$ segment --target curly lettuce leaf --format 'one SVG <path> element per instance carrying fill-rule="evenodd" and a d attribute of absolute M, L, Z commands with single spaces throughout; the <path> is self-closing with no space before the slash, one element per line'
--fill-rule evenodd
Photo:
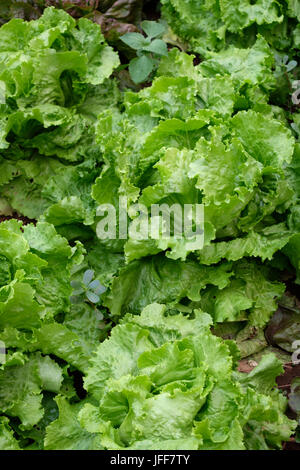
<path fill-rule="evenodd" d="M 251 442 L 251 436 L 248 430 L 259 418 L 263 428 L 260 448 L 279 448 L 289 426 L 289 433 L 293 432 L 296 423 L 283 416 L 285 399 L 280 393 L 271 391 L 275 376 L 282 368 L 280 363 L 273 355 L 267 356 L 248 380 L 234 371 L 234 363 L 229 346 L 211 333 L 209 316 L 200 311 L 194 311 L 194 318 L 180 314 L 168 316 L 164 306 L 154 304 L 149 306 L 138 316 L 127 315 L 113 331 L 113 336 L 102 343 L 95 353 L 85 379 L 85 386 L 99 404 L 86 404 L 80 411 L 78 416 L 81 424 L 87 431 L 98 435 L 102 446 L 108 449 L 153 449 L 157 445 L 164 449 L 178 449 L 179 445 L 188 446 L 193 449 L 245 449 Z M 258 410 L 262 402 L 268 403 L 268 408 L 258 418 Z M 253 390 L 254 381 L 259 381 L 259 391 Z M 121 361 L 117 368 L 117 350 Z M 281 433 L 273 432 L 283 425 Z M 263 370 L 268 380 L 263 379 Z M 254 402 L 256 395 L 259 402 Z"/>

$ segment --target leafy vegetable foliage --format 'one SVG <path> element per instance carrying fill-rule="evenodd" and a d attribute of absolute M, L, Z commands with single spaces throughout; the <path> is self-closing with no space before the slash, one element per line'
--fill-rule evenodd
<path fill-rule="evenodd" d="M 281 303 L 265 334 L 270 343 L 292 353 L 293 334 L 298 334 L 298 311 L 283 298 L 286 277 L 299 285 L 300 261 L 300 179 L 300 120 L 292 82 L 298 71 L 299 24 L 300 13 L 295 1 L 162 0 L 162 12 L 169 28 L 164 40 L 177 46 L 166 52 L 161 23 L 144 21 L 141 25 L 147 37 L 134 30 L 123 36 L 123 43 L 139 52 L 129 67 L 137 83 L 156 71 L 152 83 L 138 92 L 126 90 L 111 75 L 119 66 L 119 56 L 105 41 L 99 26 L 84 18 L 76 20 L 61 9 L 49 8 L 35 21 L 12 20 L 0 27 L 0 214 L 7 216 L 17 214 L 37 221 L 26 225 L 13 219 L 0 223 L 0 449 L 276 449 L 295 432 L 296 423 L 285 416 L 287 400 L 275 387 L 275 379 L 282 371 L 281 361 L 272 354 L 262 355 L 267 345 L 263 330 Z M 190 237 L 178 237 L 174 229 L 167 240 L 162 230 L 145 241 L 132 235 L 140 222 L 157 222 L 150 209 L 153 204 L 204 204 L 204 247 L 191 243 Z M 97 224 L 101 219 L 96 210 L 100 204 L 112 204 L 118 209 L 119 196 L 128 198 L 124 216 L 129 226 L 129 239 L 97 239 Z M 250 374 L 238 372 L 238 360 L 258 352 L 263 358 Z M 102 16 L 111 10 L 120 8 L 120 2 L 96 2 L 89 6 L 90 13 L 99 6 Z M 298 412 L 299 383 L 293 385 L 290 405 Z M 78 1 L 74 17 L 86 8 Z M 142 214 L 133 207 L 137 202 L 146 209 Z M 197 220 L 191 215 L 192 227 L 196 228 Z"/>

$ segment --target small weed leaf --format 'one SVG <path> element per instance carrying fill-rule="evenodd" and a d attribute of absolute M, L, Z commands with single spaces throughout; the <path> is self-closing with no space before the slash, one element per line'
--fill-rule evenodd
<path fill-rule="evenodd" d="M 86 295 L 89 301 L 95 304 L 96 304 L 100 301 L 100 297 L 93 292 L 88 290 L 86 293 Z"/>
<path fill-rule="evenodd" d="M 148 37 L 144 37 L 142 34 L 133 32 L 131 33 L 127 33 L 120 38 L 124 43 L 136 51 L 137 57 L 132 59 L 129 64 L 129 73 L 134 83 L 138 84 L 144 82 L 149 77 L 151 73 L 158 65 L 158 59 L 163 56 L 167 56 L 168 54 L 167 44 L 161 39 L 156 38 L 165 32 L 165 28 L 162 24 L 152 21 L 142 21 L 141 26 Z"/>
<path fill-rule="evenodd" d="M 127 33 L 121 37 L 121 40 L 126 44 L 133 49 L 138 50 L 142 49 L 150 44 L 150 40 L 145 38 L 142 34 L 133 32 L 131 33 Z"/>
<path fill-rule="evenodd" d="M 165 27 L 160 23 L 158 23 L 154 21 L 148 21 L 146 20 L 141 23 L 142 28 L 149 38 L 154 38 L 163 34 L 165 30 Z"/>
<path fill-rule="evenodd" d="M 92 270 L 89 270 L 85 271 L 85 272 L 83 276 L 83 282 L 87 287 L 89 284 L 92 280 L 94 276 L 94 271 Z"/>
<path fill-rule="evenodd" d="M 82 280 L 82 282 L 77 280 L 71 281 L 71 285 L 73 288 L 73 294 L 70 298 L 70 302 L 73 304 L 78 304 L 84 302 L 86 299 L 94 304 L 99 303 L 100 299 L 100 295 L 106 291 L 105 287 L 101 285 L 100 281 L 97 279 L 93 279 L 94 275 L 94 271 L 90 269 L 85 271 Z"/>
<path fill-rule="evenodd" d="M 167 46 L 165 42 L 163 40 L 159 39 L 155 39 L 149 46 L 143 48 L 144 51 L 147 51 L 155 53 L 155 54 L 163 56 L 167 56 L 168 52 Z"/>
<path fill-rule="evenodd" d="M 141 57 L 135 58 L 130 62 L 129 67 L 129 72 L 132 79 L 136 84 L 144 82 L 152 71 L 154 66 L 154 64 L 153 60 L 149 57 L 145 55 L 142 55 Z"/>

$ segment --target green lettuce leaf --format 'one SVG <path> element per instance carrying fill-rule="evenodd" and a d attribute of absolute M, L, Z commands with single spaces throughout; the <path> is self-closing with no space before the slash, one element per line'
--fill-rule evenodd
<path fill-rule="evenodd" d="M 79 422 L 88 432 L 97 434 L 103 447 L 109 449 L 153 449 L 157 445 L 164 449 L 178 449 L 179 445 L 189 445 L 191 449 L 245 449 L 251 440 L 248 429 L 257 419 L 265 423 L 262 433 L 264 441 L 260 447 L 281 448 L 280 439 L 285 436 L 289 425 L 292 434 L 296 423 L 283 416 L 285 397 L 271 391 L 276 374 L 282 370 L 280 362 L 271 355 L 266 357 L 246 380 L 241 373 L 235 372 L 230 347 L 211 333 L 209 316 L 200 311 L 194 311 L 194 318 L 180 314 L 168 316 L 166 309 L 163 305 L 151 304 L 138 316 L 126 315 L 119 326 L 113 329 L 112 336 L 102 343 L 95 353 L 85 379 L 85 387 L 99 404 L 85 404 L 78 414 Z M 258 417 L 258 409 L 262 401 L 270 406 Z M 284 427 L 279 435 L 273 433 L 282 423 Z M 256 393 L 258 398 L 258 404 L 253 400 Z M 259 392 L 252 387 L 258 383 Z M 268 380 L 263 379 L 265 373 Z M 272 399 L 274 403 L 270 409 Z"/>

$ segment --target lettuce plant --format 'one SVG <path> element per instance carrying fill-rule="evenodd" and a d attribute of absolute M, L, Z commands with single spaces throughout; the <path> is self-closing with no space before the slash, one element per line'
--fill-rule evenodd
<path fill-rule="evenodd" d="M 102 343 L 91 358 L 91 366 L 86 374 L 85 385 L 93 402 L 84 404 L 78 412 L 75 407 L 68 412 L 74 416 L 68 435 L 74 437 L 73 448 L 89 436 L 90 440 L 103 448 L 116 449 L 161 449 L 165 450 L 194 449 L 263 449 L 280 447 L 282 439 L 286 439 L 295 428 L 296 424 L 283 415 L 287 400 L 277 391 L 273 389 L 275 378 L 282 369 L 279 361 L 273 355 L 267 355 L 257 368 L 248 375 L 236 372 L 237 349 L 232 341 L 224 342 L 210 333 L 211 317 L 197 310 L 191 318 L 182 314 L 168 315 L 165 305 L 151 304 L 138 316 L 126 315 L 119 326 L 113 328 L 111 337 Z M 61 422 L 59 418 L 49 426 L 46 433 L 46 448 L 61 448 L 67 442 L 62 434 Z M 61 400 L 58 405 L 63 412 L 67 405 Z"/>
<path fill-rule="evenodd" d="M 97 167 L 102 160 L 94 140 L 94 125 L 98 112 L 118 101 L 118 93 L 114 81 L 106 80 L 119 63 L 118 54 L 105 43 L 99 26 L 84 18 L 77 22 L 62 10 L 48 8 L 38 20 L 29 23 L 16 18 L 2 26 L 0 33 L 0 61 L 1 65 L 0 80 L 1 99 L 0 108 L 0 133 L 1 203 L 7 209 L 7 203 L 27 217 L 35 220 L 43 214 L 50 223 L 66 226 L 79 223 L 92 224 L 94 205 L 90 195 L 91 184 L 97 173 Z"/>
<path fill-rule="evenodd" d="M 138 52 L 130 67 L 137 81 L 152 79 L 139 92 L 126 90 L 111 73 L 119 69 L 119 54 L 106 44 L 99 26 L 84 18 L 76 20 L 61 9 L 47 8 L 39 19 L 29 22 L 16 18 L 0 27 L 0 214 L 31 218 L 34 222 L 25 224 L 13 219 L 0 222 L 0 449 L 196 449 L 277 449 L 294 434 L 297 423 L 286 416 L 287 397 L 275 386 L 299 329 L 297 311 L 286 288 L 295 290 L 300 281 L 300 176 L 299 110 L 286 83 L 298 78 L 299 10 L 295 1 L 162 0 L 162 13 L 168 27 L 165 38 L 181 47 L 166 51 L 162 23 L 143 21 L 144 34 L 123 35 L 124 42 Z M 191 245 L 188 237 L 178 237 L 174 230 L 166 240 L 162 231 L 144 241 L 131 235 L 139 216 L 133 205 L 142 203 L 148 223 L 156 220 L 151 211 L 153 204 L 204 205 L 204 246 Z M 118 216 L 120 196 L 128 201 L 123 210 L 129 228 L 128 237 L 98 239 L 99 206 L 113 204 Z M 241 358 L 250 358 L 255 366 L 249 374 L 239 372 Z M 293 384 L 290 405 L 298 413 L 298 381 Z M 108 1 L 102 11 L 124 3 Z M 278 305 L 288 307 L 278 321 Z M 273 315 L 265 336 L 264 329 Z M 191 216 L 193 228 L 198 221 Z"/>

